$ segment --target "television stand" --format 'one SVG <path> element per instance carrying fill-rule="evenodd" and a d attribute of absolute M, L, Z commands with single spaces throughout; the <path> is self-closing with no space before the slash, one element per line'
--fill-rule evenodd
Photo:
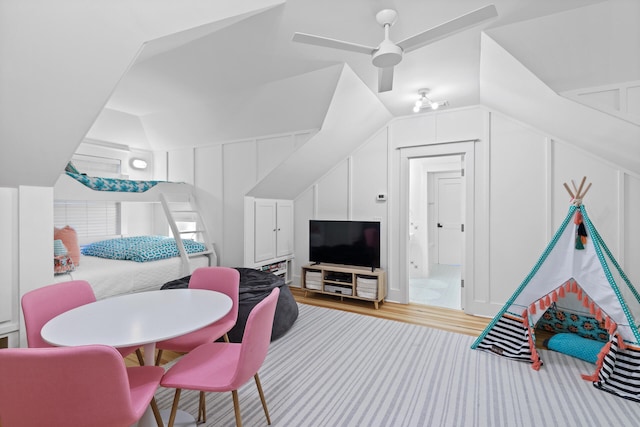
<path fill-rule="evenodd" d="M 314 263 L 302 266 L 301 286 L 305 291 L 305 297 L 308 292 L 338 296 L 342 299 L 349 298 L 370 301 L 374 303 L 375 310 L 386 296 L 386 276 L 384 271 L 378 268 L 361 267 L 332 264 Z"/>

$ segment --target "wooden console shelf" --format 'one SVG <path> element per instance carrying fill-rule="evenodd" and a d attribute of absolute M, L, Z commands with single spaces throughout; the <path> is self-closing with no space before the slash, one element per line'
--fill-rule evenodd
<path fill-rule="evenodd" d="M 305 296 L 309 292 L 326 294 L 349 298 L 364 300 L 374 302 L 375 309 L 378 309 L 378 304 L 383 301 L 386 296 L 386 277 L 384 271 L 377 268 L 372 272 L 370 268 L 330 264 L 310 264 L 302 267 L 301 286 L 305 291 Z"/>

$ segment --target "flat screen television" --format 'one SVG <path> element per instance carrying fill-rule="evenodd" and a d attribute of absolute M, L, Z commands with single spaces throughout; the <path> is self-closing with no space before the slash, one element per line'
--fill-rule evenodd
<path fill-rule="evenodd" d="M 380 267 L 380 222 L 374 221 L 317 220 L 309 220 L 309 260 L 314 263 L 325 263 L 369 267 L 373 269 Z"/>

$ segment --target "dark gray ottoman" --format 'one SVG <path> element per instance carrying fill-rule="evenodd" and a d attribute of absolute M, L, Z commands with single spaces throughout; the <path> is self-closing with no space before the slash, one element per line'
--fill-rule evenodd
<path fill-rule="evenodd" d="M 276 308 L 271 339 L 272 341 L 284 335 L 292 326 L 298 316 L 298 307 L 288 285 L 285 284 L 284 279 L 271 273 L 248 268 L 236 268 L 240 273 L 239 304 L 239 311 L 236 325 L 227 333 L 231 342 L 241 342 L 248 316 L 251 310 L 276 287 L 280 287 L 280 293 Z M 187 288 L 190 276 L 187 276 L 164 284 L 161 289 Z"/>

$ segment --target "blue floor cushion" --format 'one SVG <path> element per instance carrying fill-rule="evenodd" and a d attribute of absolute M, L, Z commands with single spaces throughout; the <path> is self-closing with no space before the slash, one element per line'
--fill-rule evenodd
<path fill-rule="evenodd" d="M 594 364 L 597 362 L 597 357 L 605 343 L 591 339 L 582 337 L 578 335 L 570 333 L 557 333 L 547 340 L 546 344 L 549 349 L 569 355 Z"/>

